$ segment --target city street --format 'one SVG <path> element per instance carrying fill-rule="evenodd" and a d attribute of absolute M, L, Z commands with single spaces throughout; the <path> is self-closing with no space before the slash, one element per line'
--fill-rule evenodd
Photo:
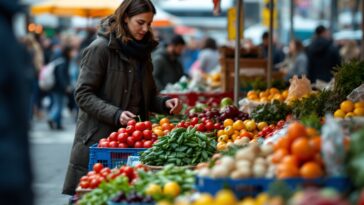
<path fill-rule="evenodd" d="M 63 205 L 68 203 L 69 196 L 63 195 L 61 193 L 64 179 L 69 158 L 71 147 L 73 141 L 75 126 L 75 124 L 70 116 L 66 117 L 64 125 L 65 129 L 61 131 L 51 131 L 48 126 L 45 120 L 34 120 L 30 134 L 31 152 L 34 177 L 33 185 L 33 189 L 35 193 L 35 205 Z"/>

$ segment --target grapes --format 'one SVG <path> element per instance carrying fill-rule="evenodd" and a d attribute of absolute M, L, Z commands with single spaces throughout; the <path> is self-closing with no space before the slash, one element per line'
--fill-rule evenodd
<path fill-rule="evenodd" d="M 153 204 L 154 202 L 154 201 L 151 196 L 144 196 L 134 191 L 131 191 L 126 197 L 125 193 L 121 192 L 112 199 L 113 202 L 118 203 L 137 203 L 135 202 L 141 203 L 139 202 L 149 203 Z"/>

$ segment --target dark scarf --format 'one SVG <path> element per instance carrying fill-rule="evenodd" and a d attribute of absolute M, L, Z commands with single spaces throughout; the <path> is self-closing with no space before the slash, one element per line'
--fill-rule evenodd
<path fill-rule="evenodd" d="M 118 38 L 117 42 L 118 41 L 121 51 L 126 55 L 133 58 L 141 61 L 145 61 L 149 58 L 150 54 L 157 45 L 158 43 L 154 41 L 153 42 L 149 42 L 146 40 L 137 41 L 135 40 L 131 40 L 126 43 L 122 43 Z"/>

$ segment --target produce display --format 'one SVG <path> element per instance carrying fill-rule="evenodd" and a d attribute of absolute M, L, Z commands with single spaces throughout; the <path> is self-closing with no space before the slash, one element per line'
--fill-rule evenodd
<path fill-rule="evenodd" d="M 202 97 L 194 96 L 193 100 L 201 100 L 197 104 L 189 103 L 185 106 L 184 115 L 175 116 L 161 115 L 154 116 L 153 121 L 138 122 L 134 120 L 129 121 L 125 128 L 121 128 L 99 141 L 97 148 L 129 148 L 133 151 L 138 151 L 139 156 L 130 154 L 122 159 L 129 165 L 111 169 L 103 166 L 99 158 L 89 163 L 89 169 L 94 168 L 88 174 L 80 179 L 78 189 L 89 192 L 79 196 L 77 204 L 120 205 L 134 204 L 141 205 L 236 205 L 292 205 L 311 204 L 315 205 L 328 204 L 338 205 L 357 204 L 364 200 L 364 193 L 362 189 L 364 185 L 363 153 L 364 131 L 363 123 L 364 111 L 364 62 L 360 61 L 345 62 L 337 68 L 334 73 L 335 81 L 327 85 L 325 89 L 319 83 L 313 84 L 304 76 L 300 78 L 295 76 L 291 79 L 289 88 L 282 87 L 281 91 L 276 87 L 267 89 L 258 88 L 247 92 L 247 97 L 241 100 L 240 109 L 233 105 L 233 101 L 228 92 L 208 102 Z M 184 79 L 166 90 L 177 90 L 183 92 L 192 90 L 201 92 L 207 84 Z M 220 84 L 220 76 L 214 74 L 205 78 L 213 84 Z M 142 153 L 134 148 L 144 148 Z M 310 189 L 313 185 L 321 188 Z M 92 145 L 91 149 L 96 149 L 96 145 Z M 114 149 L 98 149 L 112 151 Z"/>
<path fill-rule="evenodd" d="M 127 123 L 127 128 L 120 128 L 117 132 L 113 132 L 106 138 L 101 138 L 98 144 L 98 147 L 103 148 L 150 148 L 158 138 L 158 136 L 152 132 L 152 123 L 149 121 L 141 122 L 137 122 L 134 120 L 132 120 Z"/>
<path fill-rule="evenodd" d="M 196 131 L 196 128 L 176 128 L 167 135 L 161 138 L 154 144 L 152 148 L 142 153 L 140 158 L 141 162 L 147 165 L 160 166 L 170 164 L 174 164 L 178 166 L 195 165 L 201 162 L 209 161 L 208 160 L 214 153 L 216 149 L 216 141 L 205 133 L 200 132 Z"/>
<path fill-rule="evenodd" d="M 280 91 L 276 88 L 271 88 L 264 91 L 253 91 L 255 90 L 250 91 L 247 93 L 247 97 L 248 99 L 253 101 L 265 103 L 270 102 L 273 100 L 277 100 L 282 102 L 285 101 L 288 95 L 288 90 Z"/>
<path fill-rule="evenodd" d="M 349 100 L 345 100 L 340 104 L 340 108 L 339 109 L 335 111 L 334 115 L 336 118 L 340 118 L 357 117 L 363 117 L 364 115 L 364 101 L 358 102 L 353 102 Z"/>

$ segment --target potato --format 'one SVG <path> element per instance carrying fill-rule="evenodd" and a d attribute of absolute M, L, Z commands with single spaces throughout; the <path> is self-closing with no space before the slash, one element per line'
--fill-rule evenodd
<path fill-rule="evenodd" d="M 254 177 L 264 177 L 266 174 L 266 170 L 267 172 L 265 165 L 261 164 L 255 164 L 253 167 L 253 173 Z"/>
<path fill-rule="evenodd" d="M 271 154 L 273 153 L 274 149 L 273 150 L 273 145 L 269 144 L 265 144 L 261 146 L 261 156 L 266 157 Z"/>
<path fill-rule="evenodd" d="M 245 149 L 242 149 L 238 151 L 237 152 L 235 156 L 236 159 L 239 160 L 247 160 L 252 161 L 254 160 L 256 156 L 252 150 L 248 148 L 243 148 Z"/>
<path fill-rule="evenodd" d="M 213 167 L 211 171 L 211 176 L 217 178 L 222 178 L 227 177 L 229 176 L 229 172 L 224 166 L 218 165 L 214 167 Z"/>
<path fill-rule="evenodd" d="M 229 172 L 230 172 L 235 169 L 235 162 L 234 158 L 233 158 L 229 156 L 223 156 L 225 157 L 221 158 L 220 163 L 221 161 L 221 166 L 225 167 Z"/>

